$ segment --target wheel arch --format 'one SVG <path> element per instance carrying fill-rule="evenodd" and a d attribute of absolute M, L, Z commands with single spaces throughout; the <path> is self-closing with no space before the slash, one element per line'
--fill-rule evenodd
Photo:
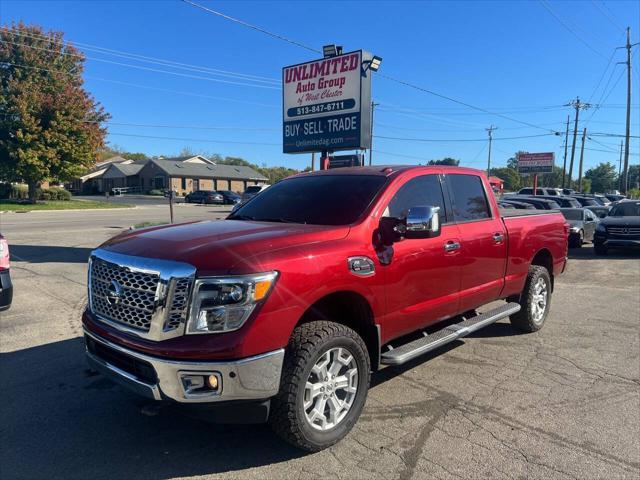
<path fill-rule="evenodd" d="M 379 366 L 380 344 L 380 334 L 379 327 L 375 322 L 375 318 L 370 304 L 364 296 L 354 291 L 344 290 L 330 293 L 316 300 L 304 313 L 300 318 L 296 325 L 319 320 L 326 320 L 342 324 L 354 330 L 363 339 L 368 351 L 372 369 L 377 370 Z"/>
<path fill-rule="evenodd" d="M 551 281 L 551 287 L 553 292 L 554 285 L 553 262 L 553 257 L 550 251 L 545 248 L 543 248 L 536 252 L 536 253 L 533 257 L 530 264 L 546 268 L 549 274 Z"/>

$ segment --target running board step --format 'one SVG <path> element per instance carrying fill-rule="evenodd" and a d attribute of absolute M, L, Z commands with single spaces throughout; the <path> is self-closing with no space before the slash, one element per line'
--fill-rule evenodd
<path fill-rule="evenodd" d="M 516 303 L 508 303 L 499 307 L 479 315 L 466 319 L 459 323 L 448 326 L 431 334 L 424 334 L 424 337 L 391 349 L 381 355 L 381 363 L 388 365 L 399 365 L 407 362 L 419 356 L 467 335 L 495 322 L 518 312 L 522 307 Z"/>

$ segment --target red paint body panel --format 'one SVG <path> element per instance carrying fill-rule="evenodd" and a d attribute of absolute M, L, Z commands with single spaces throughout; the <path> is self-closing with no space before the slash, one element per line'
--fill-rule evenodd
<path fill-rule="evenodd" d="M 381 263 L 374 248 L 373 240 L 381 216 L 391 198 L 404 183 L 416 175 L 465 173 L 482 176 L 487 193 L 492 191 L 484 174 L 476 170 L 457 167 L 380 167 L 344 170 L 347 175 L 369 174 L 386 175 L 390 180 L 358 223 L 348 226 L 321 226 L 229 220 L 191 223 L 124 233 L 105 243 L 102 248 L 122 254 L 187 262 L 196 267 L 198 276 L 253 273 L 277 270 L 280 274 L 272 293 L 240 330 L 223 334 L 191 335 L 155 342 L 124 333 L 95 320 L 90 312 L 84 312 L 83 323 L 87 329 L 116 343 L 153 356 L 180 359 L 238 359 L 284 347 L 297 323 L 310 306 L 327 295 L 340 291 L 354 292 L 366 300 L 380 329 L 382 343 L 443 319 L 521 291 L 530 261 L 539 250 L 546 249 L 552 254 L 555 275 L 560 274 L 565 264 L 567 241 L 563 217 L 559 213 L 501 219 L 493 194 L 488 194 L 493 217 L 486 221 L 443 225 L 441 235 L 432 239 L 404 240 L 393 244 L 393 259 L 387 266 Z M 375 262 L 376 274 L 368 277 L 354 276 L 348 269 L 347 258 L 356 255 L 369 257 Z M 442 245 L 449 240 L 460 241 L 460 251 L 446 253 Z M 496 245 L 492 239 L 493 233 L 504 234 L 504 240 Z"/>

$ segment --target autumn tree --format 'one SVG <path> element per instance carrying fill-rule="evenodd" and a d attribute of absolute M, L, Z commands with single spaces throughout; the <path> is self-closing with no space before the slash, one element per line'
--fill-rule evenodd
<path fill-rule="evenodd" d="M 13 182 L 26 182 L 29 188 L 29 200 L 35 201 L 37 185 L 45 180 L 65 181 L 81 174 L 96 161 L 98 150 L 103 144 L 106 130 L 102 124 L 110 117 L 83 87 L 82 75 L 84 64 L 84 55 L 64 40 L 62 32 L 44 32 L 42 28 L 19 23 L 0 27 L 0 179 Z"/>

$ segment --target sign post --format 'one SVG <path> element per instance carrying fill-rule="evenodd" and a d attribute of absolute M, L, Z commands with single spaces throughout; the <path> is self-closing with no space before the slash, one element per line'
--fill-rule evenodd
<path fill-rule="evenodd" d="M 320 169 L 328 168 L 330 152 L 342 150 L 369 149 L 371 144 L 371 77 L 373 70 L 369 67 L 374 57 L 369 53 L 361 50 L 329 57 L 283 68 L 283 153 L 298 153 L 321 152 Z"/>
<path fill-rule="evenodd" d="M 517 158 L 518 172 L 522 174 L 533 174 L 533 195 L 537 195 L 538 181 L 538 173 L 549 173 L 553 172 L 554 162 L 555 156 L 553 152 L 544 152 L 542 153 L 519 153 Z"/>

